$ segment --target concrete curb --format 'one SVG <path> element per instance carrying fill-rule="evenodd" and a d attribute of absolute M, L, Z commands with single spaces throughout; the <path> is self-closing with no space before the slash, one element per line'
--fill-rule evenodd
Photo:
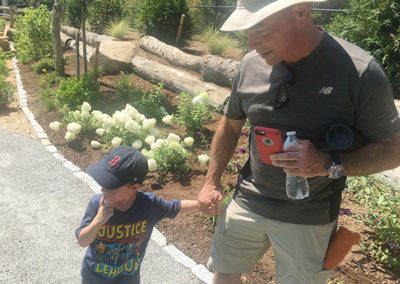
<path fill-rule="evenodd" d="M 51 153 L 54 157 L 62 162 L 64 166 L 83 182 L 87 184 L 91 188 L 93 192 L 97 194 L 101 193 L 101 187 L 85 172 L 71 162 L 66 159 L 48 139 L 47 135 L 44 130 L 35 119 L 35 117 L 28 107 L 27 92 L 24 90 L 20 73 L 17 64 L 18 60 L 13 56 L 13 66 L 15 75 L 20 107 L 32 125 L 42 145 L 46 147 L 47 151 Z M 154 241 L 175 260 L 191 270 L 194 275 L 200 280 L 208 284 L 213 284 L 213 273 L 208 270 L 204 265 L 198 264 L 182 252 L 172 245 L 167 245 L 166 238 L 158 229 L 154 228 L 151 238 Z M 13 42 L 10 42 L 10 47 L 11 51 L 15 51 L 13 44 Z"/>

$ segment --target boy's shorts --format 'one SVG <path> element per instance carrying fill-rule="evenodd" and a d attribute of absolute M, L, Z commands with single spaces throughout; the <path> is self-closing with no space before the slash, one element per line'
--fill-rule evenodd
<path fill-rule="evenodd" d="M 287 223 L 266 218 L 239 206 L 235 201 L 231 200 L 218 219 L 216 231 L 214 235 L 207 267 L 213 272 L 239 274 L 252 271 L 253 267 L 271 246 L 275 255 L 276 279 L 277 283 L 289 284 L 294 283 L 304 284 L 325 283 L 332 271 L 328 270 L 321 271 L 323 266 L 324 258 L 331 237 L 337 226 L 337 220 L 325 225 L 306 225 Z"/>

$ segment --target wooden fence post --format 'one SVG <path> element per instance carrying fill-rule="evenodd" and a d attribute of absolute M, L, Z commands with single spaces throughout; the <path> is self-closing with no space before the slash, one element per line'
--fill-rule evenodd
<path fill-rule="evenodd" d="M 75 57 L 76 71 L 76 75 L 78 79 L 80 77 L 80 73 L 79 58 L 79 38 L 80 38 L 79 34 L 79 30 L 78 29 L 76 33 L 76 38 L 75 53 Z"/>
<path fill-rule="evenodd" d="M 12 29 L 14 22 L 14 12 L 15 14 L 14 8 L 15 10 L 14 6 L 10 6 L 10 26 Z"/>
<path fill-rule="evenodd" d="M 185 16 L 185 14 L 182 14 L 180 21 L 180 23 L 176 39 L 175 44 L 175 46 L 177 46 L 179 41 L 182 30 L 183 25 Z"/>
<path fill-rule="evenodd" d="M 98 66 L 99 49 L 100 42 L 96 42 L 95 53 L 94 69 L 94 78 L 97 78 Z"/>

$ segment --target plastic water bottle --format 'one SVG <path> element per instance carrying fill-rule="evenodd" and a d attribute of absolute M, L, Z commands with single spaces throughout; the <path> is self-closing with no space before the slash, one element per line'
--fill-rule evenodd
<path fill-rule="evenodd" d="M 288 197 L 292 199 L 299 200 L 305 198 L 309 196 L 309 185 L 307 180 L 308 179 L 304 177 L 287 174 L 286 177 L 286 192 Z M 283 148 L 284 151 L 286 151 L 287 147 L 298 142 L 295 131 L 290 131 L 292 132 L 287 132 L 287 138 L 284 143 Z"/>

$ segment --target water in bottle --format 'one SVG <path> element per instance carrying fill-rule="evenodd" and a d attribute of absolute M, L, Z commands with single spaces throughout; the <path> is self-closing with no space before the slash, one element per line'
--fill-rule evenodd
<path fill-rule="evenodd" d="M 309 196 L 309 185 L 307 180 L 308 179 L 304 177 L 287 174 L 286 177 L 286 192 L 288 197 L 292 199 L 299 200 L 305 198 Z M 287 138 L 284 143 L 283 148 L 285 152 L 287 148 L 290 145 L 297 143 L 297 139 L 295 130 L 290 132 L 287 132 Z"/>

